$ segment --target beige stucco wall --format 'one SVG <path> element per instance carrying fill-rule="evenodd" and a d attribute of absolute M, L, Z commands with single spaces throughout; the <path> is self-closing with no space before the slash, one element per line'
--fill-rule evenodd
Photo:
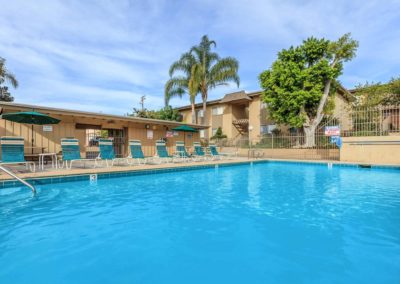
<path fill-rule="evenodd" d="M 376 163 L 381 164 L 393 164 L 400 165 L 400 135 L 394 135 L 390 136 L 380 136 L 358 137 L 343 137 L 343 144 L 340 153 L 340 161 L 372 164 Z"/>
<path fill-rule="evenodd" d="M 212 126 L 212 106 L 208 106 L 206 110 L 206 117 L 204 118 L 199 118 L 198 124 L 207 125 Z M 192 123 L 192 118 L 191 109 L 186 109 L 188 110 L 181 110 L 180 113 L 181 113 L 183 117 L 182 122 L 187 123 Z M 208 131 L 209 138 L 210 137 L 212 136 L 212 127 L 210 127 L 205 131 Z M 197 109 L 196 107 L 196 112 L 202 109 L 202 107 L 198 107 Z"/>
<path fill-rule="evenodd" d="M 261 101 L 259 95 L 258 97 L 254 97 L 252 101 L 249 104 L 249 127 L 252 127 L 252 129 L 249 133 L 249 139 L 250 139 L 256 142 L 258 140 L 259 140 L 260 135 L 261 117 Z"/>
<path fill-rule="evenodd" d="M 165 137 L 167 131 L 174 127 L 168 126 L 168 121 L 164 124 L 149 124 L 151 130 L 153 130 L 153 139 L 147 139 L 147 130 L 144 123 L 135 123 L 127 121 L 112 120 L 96 118 L 91 118 L 82 116 L 60 115 L 52 113 L 50 115 L 61 120 L 60 124 L 52 125 L 52 132 L 43 132 L 43 125 L 34 125 L 34 147 L 45 147 L 45 152 L 50 152 L 59 153 L 61 150 L 61 138 L 71 137 L 79 139 L 82 158 L 85 157 L 85 151 L 93 151 L 95 147 L 90 147 L 86 146 L 87 135 L 85 129 L 76 129 L 76 123 L 82 124 L 99 125 L 104 129 L 125 129 L 125 146 L 123 149 L 123 155 L 127 156 L 129 152 L 127 140 L 132 139 L 139 139 L 142 143 L 145 156 L 151 156 L 155 154 L 155 141 Z M 32 136 L 31 125 L 12 122 L 0 119 L 0 136 L 22 136 L 25 140 L 25 152 L 29 154 Z M 172 137 L 167 139 L 167 146 L 170 153 L 174 151 L 175 141 L 186 141 L 186 145 L 192 146 L 194 141 L 199 141 L 199 133 L 186 134 L 186 140 L 183 132 L 178 132 L 178 136 Z M 9 112 L 7 109 L 4 113 Z M 35 149 L 35 153 L 39 152 Z"/>
<path fill-rule="evenodd" d="M 334 100 L 335 104 L 335 108 L 333 112 L 333 116 L 337 118 L 340 118 L 341 124 L 341 130 L 343 131 L 350 130 L 352 127 L 352 122 L 350 112 L 349 110 L 350 106 L 348 102 L 342 96 L 338 95 L 336 95 Z"/>

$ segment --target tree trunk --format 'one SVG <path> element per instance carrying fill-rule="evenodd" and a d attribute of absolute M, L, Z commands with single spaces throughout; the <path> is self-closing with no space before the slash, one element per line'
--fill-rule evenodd
<path fill-rule="evenodd" d="M 304 148 L 310 148 L 315 146 L 315 134 L 316 126 L 312 124 L 308 126 L 303 126 L 305 137 L 305 141 L 303 145 Z"/>
<path fill-rule="evenodd" d="M 192 101 L 191 106 L 192 122 L 192 124 L 196 124 L 196 116 L 195 107 L 195 103 L 193 102 Z"/>
<path fill-rule="evenodd" d="M 303 127 L 305 135 L 305 142 L 303 146 L 304 147 L 306 148 L 315 147 L 315 132 L 318 126 L 324 117 L 323 110 L 329 95 L 331 83 L 333 81 L 329 80 L 325 83 L 325 84 L 323 96 L 321 97 L 317 111 L 317 113 L 314 119 L 310 120 L 310 119 L 306 114 L 306 121 L 303 125 Z"/>
<path fill-rule="evenodd" d="M 209 125 L 207 115 L 206 109 L 207 107 L 207 92 L 205 91 L 204 90 L 202 95 L 203 103 L 203 120 L 202 124 L 207 125 Z M 210 130 L 206 129 L 204 137 L 206 139 L 208 139 L 209 135 L 209 131 Z"/>

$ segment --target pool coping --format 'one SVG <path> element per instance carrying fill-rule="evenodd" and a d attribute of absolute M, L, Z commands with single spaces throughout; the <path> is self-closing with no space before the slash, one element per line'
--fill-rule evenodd
<path fill-rule="evenodd" d="M 105 179 L 141 175 L 157 174 L 171 172 L 186 171 L 210 168 L 237 166 L 249 164 L 266 163 L 270 162 L 279 163 L 305 164 L 314 165 L 326 165 L 329 167 L 353 167 L 360 168 L 383 169 L 393 169 L 400 170 L 400 165 L 370 164 L 365 164 L 335 161 L 315 160 L 274 159 L 267 158 L 269 159 L 226 160 L 202 162 L 196 162 L 189 164 L 182 163 L 176 164 L 171 164 L 151 165 L 152 167 L 141 168 L 129 167 L 99 168 L 94 168 L 78 169 L 82 172 L 71 171 L 59 172 L 55 174 L 50 174 L 46 172 L 26 174 L 22 178 L 35 186 L 40 185 L 78 181 L 97 179 Z M 0 189 L 19 186 L 23 186 L 19 181 L 8 178 L 0 179 Z"/>

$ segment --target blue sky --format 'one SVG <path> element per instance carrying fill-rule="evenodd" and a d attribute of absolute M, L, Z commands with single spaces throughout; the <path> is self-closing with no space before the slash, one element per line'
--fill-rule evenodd
<path fill-rule="evenodd" d="M 193 45 L 199 42 L 202 35 L 206 34 L 217 42 L 217 51 L 222 56 L 235 56 L 240 62 L 241 89 L 252 92 L 259 89 L 257 77 L 260 72 L 268 68 L 274 60 L 278 51 L 291 45 L 296 45 L 309 36 L 323 37 L 334 40 L 348 31 L 361 43 L 356 58 L 345 65 L 344 73 L 339 80 L 349 89 L 364 81 L 388 81 L 391 77 L 400 75 L 400 1 L 355 0 L 317 1 L 222 0 L 150 1 L 71 1 L 41 0 L 29 1 L 17 0 L 0 0 L 0 56 L 6 58 L 8 69 L 16 74 L 21 86 L 13 92 L 16 102 L 116 114 L 124 114 L 139 106 L 140 96 L 146 95 L 145 107 L 150 108 L 163 107 L 163 86 L 168 77 L 168 66 Z M 236 85 L 215 89 L 210 92 L 210 99 L 218 98 L 228 92 L 237 90 Z M 187 105 L 189 98 L 171 100 L 173 106 Z"/>

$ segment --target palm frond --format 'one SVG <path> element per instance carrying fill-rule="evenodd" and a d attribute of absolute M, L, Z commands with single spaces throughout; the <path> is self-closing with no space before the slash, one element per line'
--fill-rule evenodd
<path fill-rule="evenodd" d="M 165 101 L 166 105 L 168 105 L 171 98 L 175 97 L 179 97 L 182 98 L 188 87 L 188 81 L 186 77 L 181 76 L 179 77 L 170 78 L 165 85 L 164 94 Z"/>
<path fill-rule="evenodd" d="M 182 54 L 179 60 L 175 62 L 170 66 L 169 73 L 170 76 L 173 76 L 173 74 L 180 71 L 184 73 L 185 75 L 189 75 L 190 73 L 191 66 L 195 63 L 195 59 L 193 55 L 189 52 Z"/>
<path fill-rule="evenodd" d="M 239 65 L 238 61 L 234 58 L 230 57 L 226 57 L 226 58 L 221 59 L 213 66 L 212 67 L 209 74 L 209 84 L 214 87 L 220 85 L 223 83 L 229 82 L 231 81 L 236 83 L 239 88 L 240 80 L 240 79 L 237 73 L 238 71 Z"/>
<path fill-rule="evenodd" d="M 19 84 L 14 74 L 7 72 L 4 77 L 5 77 L 6 81 L 7 81 L 15 88 L 17 88 Z"/>
<path fill-rule="evenodd" d="M 5 82 L 6 81 L 10 83 L 14 88 L 17 88 L 18 86 L 18 82 L 15 76 L 15 75 L 8 71 L 5 65 L 6 60 L 4 58 L 0 57 L 0 84 Z"/>

